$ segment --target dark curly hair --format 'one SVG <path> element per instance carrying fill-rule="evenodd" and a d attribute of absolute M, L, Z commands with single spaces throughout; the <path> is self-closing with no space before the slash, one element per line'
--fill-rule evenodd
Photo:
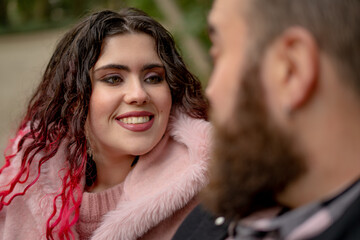
<path fill-rule="evenodd" d="M 166 80 L 171 90 L 173 109 L 177 109 L 195 118 L 207 119 L 207 110 L 208 104 L 203 95 L 200 82 L 187 69 L 177 49 L 170 33 L 156 21 L 140 10 L 128 8 L 119 12 L 107 11 L 100 11 L 89 16 L 64 35 L 58 44 L 45 71 L 41 82 L 29 103 L 26 114 L 17 133 L 18 142 L 16 154 L 6 156 L 6 164 L 0 169 L 0 173 L 11 164 L 11 159 L 21 151 L 23 153 L 19 170 L 7 186 L 7 190 L 0 191 L 0 210 L 6 205 L 10 204 L 14 197 L 24 195 L 40 176 L 42 165 L 57 153 L 61 143 L 66 144 L 66 160 L 69 166 L 62 180 L 62 190 L 53 200 L 53 212 L 47 222 L 46 235 L 47 239 L 54 239 L 55 232 L 60 239 L 69 239 L 74 237 L 71 228 L 78 219 L 82 193 L 80 181 L 86 172 L 87 158 L 86 149 L 85 124 L 88 113 L 89 104 L 92 88 L 89 71 L 95 64 L 99 57 L 104 39 L 112 35 L 131 33 L 144 33 L 149 35 L 155 40 L 157 52 L 165 67 Z M 28 183 L 23 192 L 13 193 L 16 184 Z M 30 168 L 36 168 L 38 172 L 35 180 L 28 181 Z M 58 209 L 56 201 L 62 201 Z M 40 159 L 34 158 L 40 155 Z"/>

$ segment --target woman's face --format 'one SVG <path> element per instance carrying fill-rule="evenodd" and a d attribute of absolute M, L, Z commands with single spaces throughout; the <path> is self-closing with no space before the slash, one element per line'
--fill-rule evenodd
<path fill-rule="evenodd" d="M 104 40 L 102 51 L 97 62 L 91 70 L 92 92 L 87 123 L 87 131 L 90 136 L 91 145 L 95 155 L 99 152 L 103 155 L 109 155 L 115 157 L 119 157 L 123 155 L 141 155 L 150 151 L 161 139 L 166 129 L 172 104 L 170 89 L 165 79 L 165 69 L 155 49 L 155 42 L 151 36 L 140 33 L 133 34 L 122 34 L 109 37 Z"/>

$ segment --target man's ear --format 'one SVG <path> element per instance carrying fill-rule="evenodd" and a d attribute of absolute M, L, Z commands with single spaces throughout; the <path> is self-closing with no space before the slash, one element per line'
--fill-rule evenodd
<path fill-rule="evenodd" d="M 306 29 L 299 27 L 293 27 L 284 31 L 276 40 L 273 46 L 273 52 L 275 55 L 274 68 L 277 69 L 276 76 L 277 92 L 281 96 L 276 96 L 283 111 L 293 112 L 302 107 L 311 97 L 318 80 L 319 66 L 319 52 L 317 44 L 313 36 Z"/>

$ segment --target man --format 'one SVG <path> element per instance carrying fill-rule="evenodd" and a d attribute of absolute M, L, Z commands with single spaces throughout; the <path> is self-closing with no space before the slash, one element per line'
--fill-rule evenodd
<path fill-rule="evenodd" d="M 211 119 L 215 126 L 215 140 L 214 159 L 211 166 L 210 183 L 204 194 L 204 204 L 217 215 L 223 215 L 232 221 L 228 232 L 236 239 L 360 239 L 360 50 L 360 0 L 215 0 L 209 17 L 210 35 L 213 44 L 210 52 L 214 62 L 214 69 L 206 92 L 212 107 Z"/>

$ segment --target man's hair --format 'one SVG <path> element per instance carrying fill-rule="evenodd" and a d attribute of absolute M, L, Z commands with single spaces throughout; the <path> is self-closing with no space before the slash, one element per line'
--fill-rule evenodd
<path fill-rule="evenodd" d="M 299 26 L 308 30 L 314 37 L 320 49 L 332 59 L 337 65 L 337 71 L 342 78 L 347 78 L 360 95 L 360 0 L 250 0 L 250 13 L 249 24 L 251 31 L 255 32 L 256 40 L 256 47 L 262 50 L 286 29 L 292 26 Z"/>

